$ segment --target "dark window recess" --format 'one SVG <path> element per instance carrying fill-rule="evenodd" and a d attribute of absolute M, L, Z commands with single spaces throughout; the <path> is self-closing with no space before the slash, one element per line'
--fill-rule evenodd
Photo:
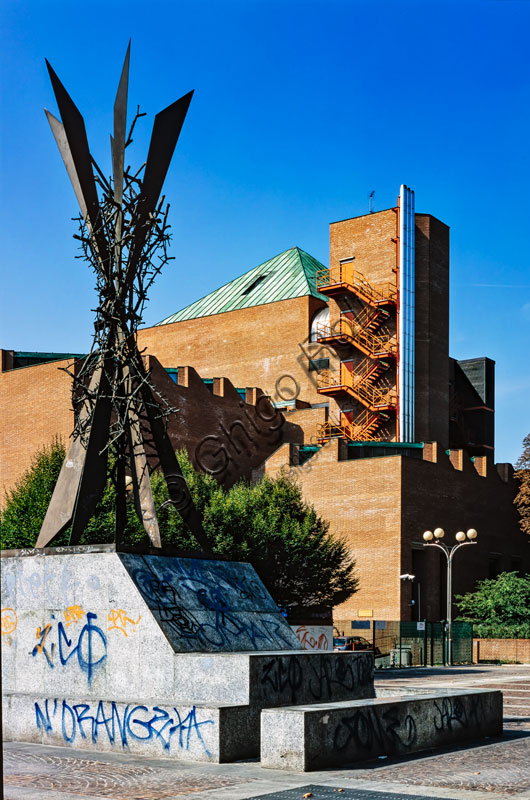
<path fill-rule="evenodd" d="M 522 557 L 511 557 L 511 563 L 510 572 L 516 572 L 519 577 L 523 577 L 522 566 Z"/>
<path fill-rule="evenodd" d="M 330 368 L 329 367 L 329 358 L 321 358 L 323 359 L 309 360 L 308 369 L 310 371 L 318 371 Z"/>
<path fill-rule="evenodd" d="M 263 275 L 258 277 L 250 284 L 250 285 L 243 290 L 241 294 L 244 295 L 248 295 L 254 289 L 263 281 L 269 276 L 267 275 Z"/>
<path fill-rule="evenodd" d="M 501 572 L 501 554 L 490 554 L 488 561 L 488 578 L 492 579 L 496 578 Z"/>
<path fill-rule="evenodd" d="M 391 446 L 387 447 L 381 446 L 370 446 L 370 444 L 362 445 L 354 445 L 348 444 L 348 460 L 354 460 L 359 459 L 392 456 L 404 456 L 415 459 L 423 460 L 423 450 L 419 447 L 410 447 L 405 444 L 401 447 Z"/>

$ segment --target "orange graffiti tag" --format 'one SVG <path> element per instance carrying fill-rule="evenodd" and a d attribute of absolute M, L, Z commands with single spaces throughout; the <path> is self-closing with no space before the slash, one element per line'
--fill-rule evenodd
<path fill-rule="evenodd" d="M 6 635 L 12 633 L 16 629 L 17 625 L 17 617 L 15 611 L 11 608 L 3 608 L 1 611 L 1 634 Z"/>
<path fill-rule="evenodd" d="M 135 621 L 126 616 L 126 612 L 122 609 L 111 609 L 108 615 L 108 620 L 111 624 L 108 628 L 108 630 L 117 629 L 123 632 L 127 638 L 127 633 L 125 629 L 127 622 L 134 626 L 138 624 L 141 618 L 141 616 Z M 133 627 L 133 633 L 136 629 Z"/>
<path fill-rule="evenodd" d="M 37 627 L 36 634 L 36 638 L 39 639 L 40 637 L 40 642 L 35 646 L 34 650 L 39 653 L 42 653 L 43 651 L 46 638 L 50 631 L 52 626 L 51 624 L 47 624 L 46 626 L 41 629 L 40 627 Z"/>
<path fill-rule="evenodd" d="M 68 607 L 64 612 L 66 623 L 67 628 L 72 622 L 76 622 L 80 620 L 85 613 L 81 607 L 77 605 Z"/>

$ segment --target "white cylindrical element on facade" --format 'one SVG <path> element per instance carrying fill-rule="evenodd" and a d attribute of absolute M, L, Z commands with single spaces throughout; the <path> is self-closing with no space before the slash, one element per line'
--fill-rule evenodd
<path fill-rule="evenodd" d="M 414 192 L 405 185 L 400 186 L 399 237 L 399 310 L 398 325 L 399 347 L 399 383 L 398 387 L 399 399 L 399 440 L 405 442 L 414 442 L 414 402 L 415 318 L 415 225 Z"/>

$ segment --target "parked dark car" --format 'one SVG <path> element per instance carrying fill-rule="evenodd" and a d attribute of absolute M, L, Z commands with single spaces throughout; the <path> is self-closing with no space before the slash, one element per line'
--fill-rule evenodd
<path fill-rule="evenodd" d="M 341 636 L 333 638 L 333 647 L 334 651 L 351 651 L 374 650 L 373 645 L 366 639 L 360 636 Z M 379 648 L 375 648 L 374 655 L 378 656 L 381 655 Z"/>

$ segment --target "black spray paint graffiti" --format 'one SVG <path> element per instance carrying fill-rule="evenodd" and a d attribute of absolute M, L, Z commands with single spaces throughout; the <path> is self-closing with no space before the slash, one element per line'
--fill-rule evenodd
<path fill-rule="evenodd" d="M 190 560 L 188 570 L 180 561 L 173 568 L 167 567 L 159 575 L 152 569 L 148 560 L 143 558 L 143 567 L 134 571 L 134 580 L 144 598 L 165 630 L 178 640 L 182 640 L 211 649 L 238 643 L 242 649 L 257 648 L 262 644 L 271 649 L 291 643 L 277 619 L 261 615 L 259 621 L 245 617 L 241 612 L 241 601 L 258 600 L 270 606 L 270 599 L 260 584 L 230 573 L 228 565 L 224 574 L 215 574 L 213 563 Z M 198 605 L 201 610 L 201 619 L 192 610 Z"/>
<path fill-rule="evenodd" d="M 266 696 L 277 700 L 283 695 L 286 700 L 294 704 L 297 700 L 303 687 L 306 700 L 308 694 L 316 701 L 341 699 L 364 686 L 372 685 L 373 677 L 373 660 L 371 656 L 358 654 L 351 658 L 341 656 L 337 657 L 330 654 L 315 655 L 310 658 L 300 658 L 296 655 L 284 656 L 275 656 L 267 660 L 262 667 L 260 680 Z"/>
<path fill-rule="evenodd" d="M 383 753 L 407 750 L 413 746 L 417 738 L 417 730 L 415 720 L 411 714 L 407 714 L 401 718 L 396 710 L 392 709 L 382 713 L 369 709 L 359 709 L 353 714 L 343 718 L 338 725 L 334 733 L 334 747 L 339 753 L 351 747 L 369 752 L 377 749 Z"/>
<path fill-rule="evenodd" d="M 437 731 L 453 730 L 454 727 L 462 728 L 466 728 L 472 725 L 480 725 L 483 719 L 482 697 L 472 696 L 467 697 L 465 703 L 463 698 L 442 698 L 441 701 L 434 701 L 434 705 L 436 710 L 433 718 L 434 726 Z"/>
<path fill-rule="evenodd" d="M 97 618 L 97 614 L 88 612 L 86 616 L 87 621 L 77 636 L 67 631 L 62 621 L 60 620 L 55 628 L 55 614 L 51 615 L 52 622 L 38 628 L 36 634 L 38 641 L 31 652 L 32 657 L 42 654 L 50 668 L 54 669 L 57 663 L 64 667 L 75 655 L 79 667 L 87 676 L 88 685 L 90 688 L 95 670 L 102 666 L 107 657 L 107 641 L 106 636 L 102 629 L 93 623 Z M 58 663 L 54 656 L 58 655 Z"/>
<path fill-rule="evenodd" d="M 195 705 L 184 716 L 177 708 L 172 708 L 170 712 L 157 706 L 150 708 L 143 705 L 127 705 L 120 711 L 116 702 L 105 702 L 101 700 L 92 707 L 87 703 L 70 704 L 64 699 L 59 706 L 59 699 L 47 699 L 42 703 L 35 702 L 36 727 L 43 730 L 48 734 L 53 733 L 54 725 L 60 723 L 62 736 L 65 743 L 81 745 L 81 740 L 89 740 L 96 745 L 99 739 L 104 738 L 112 745 L 116 743 L 123 748 L 128 748 L 131 741 L 158 741 L 164 751 L 169 752 L 172 746 L 187 750 L 196 741 L 200 742 L 205 753 L 211 755 L 204 741 L 201 729 L 205 726 L 215 725 L 214 721 L 209 719 L 199 720 Z"/>

